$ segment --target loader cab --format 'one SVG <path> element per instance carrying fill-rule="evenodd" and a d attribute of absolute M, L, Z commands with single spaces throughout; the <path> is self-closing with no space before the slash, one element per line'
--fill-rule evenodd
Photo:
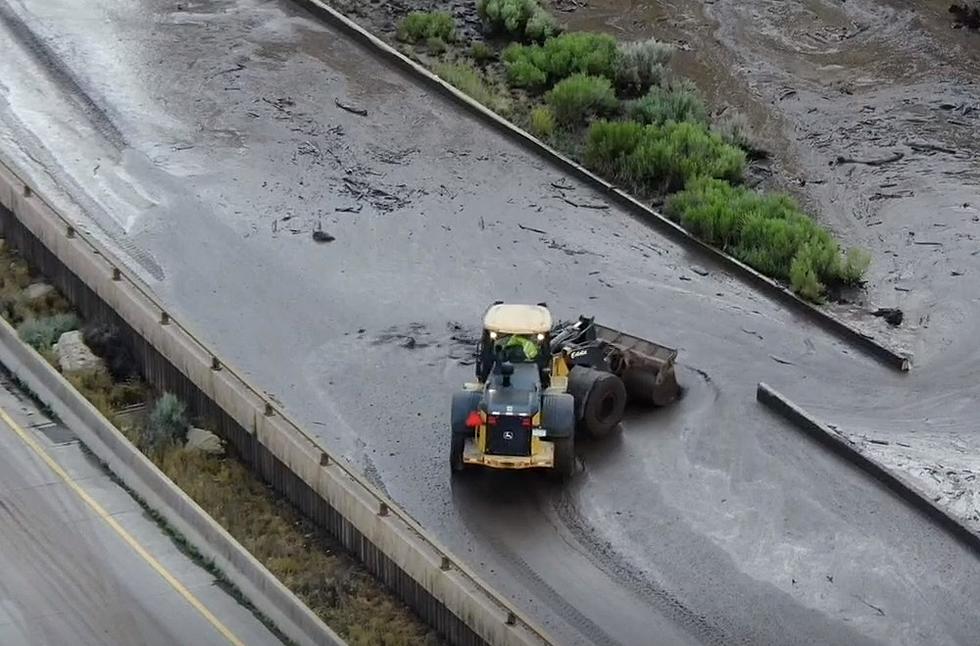
<path fill-rule="evenodd" d="M 523 377 L 532 371 L 541 382 L 547 383 L 551 360 L 550 339 L 552 324 L 551 314 L 545 305 L 504 304 L 497 302 L 489 308 L 484 317 L 482 334 L 478 349 L 476 376 L 480 383 L 485 383 L 491 378 L 504 387 L 511 387 L 516 373 Z M 533 371 L 527 369 L 534 365 Z"/>

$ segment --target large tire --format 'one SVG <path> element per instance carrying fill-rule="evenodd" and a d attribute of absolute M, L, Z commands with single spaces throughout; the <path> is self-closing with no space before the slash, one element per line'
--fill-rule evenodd
<path fill-rule="evenodd" d="M 565 438 L 561 438 L 553 440 L 554 448 L 554 464 L 550 475 L 554 478 L 560 480 L 565 480 L 573 476 L 576 468 L 576 459 L 574 445 L 574 435 Z"/>
<path fill-rule="evenodd" d="M 450 460 L 451 471 L 454 475 L 463 472 L 467 466 L 463 461 L 463 455 L 467 436 L 457 433 L 453 433 L 451 437 Z"/>
<path fill-rule="evenodd" d="M 467 391 L 455 392 L 452 399 L 451 416 L 451 431 L 450 464 L 451 470 L 454 474 L 464 471 L 466 466 L 463 460 L 463 455 L 466 439 L 473 436 L 473 430 L 466 426 L 466 420 L 470 413 L 476 410 L 483 396 L 482 392 Z"/>
<path fill-rule="evenodd" d="M 575 400 L 572 395 L 565 393 L 547 394 L 542 397 L 541 414 L 541 426 L 548 431 L 549 436 L 556 437 L 568 437 L 574 434 L 576 422 Z"/>
<path fill-rule="evenodd" d="M 622 420 L 627 401 L 627 392 L 622 380 L 614 374 L 590 368 L 578 366 L 573 369 L 569 376 L 569 391 L 576 399 L 579 428 L 594 438 L 602 438 L 609 434 Z"/>

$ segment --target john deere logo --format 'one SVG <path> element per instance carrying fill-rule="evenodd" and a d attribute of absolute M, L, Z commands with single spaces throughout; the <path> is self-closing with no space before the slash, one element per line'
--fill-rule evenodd
<path fill-rule="evenodd" d="M 512 431 L 505 431 L 503 434 L 503 438 L 506 440 L 511 440 L 515 437 Z"/>

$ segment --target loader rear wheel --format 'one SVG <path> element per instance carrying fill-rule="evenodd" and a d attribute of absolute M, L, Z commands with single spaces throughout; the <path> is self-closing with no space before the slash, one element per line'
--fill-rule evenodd
<path fill-rule="evenodd" d="M 452 433 L 450 453 L 450 461 L 451 471 L 454 475 L 463 472 L 467 466 L 463 460 L 463 456 L 465 445 L 466 436 L 458 433 Z"/>
<path fill-rule="evenodd" d="M 602 438 L 609 434 L 622 419 L 627 401 L 627 392 L 623 382 L 617 375 L 589 368 L 577 367 L 572 370 L 569 379 L 569 390 L 576 398 L 579 408 L 579 426 L 593 438 Z"/>
<path fill-rule="evenodd" d="M 565 480 L 569 478 L 574 474 L 576 466 L 576 459 L 574 445 L 574 436 L 570 436 L 566 438 L 558 438 L 553 441 L 554 447 L 554 465 L 550 475 L 556 479 L 561 480 Z"/>

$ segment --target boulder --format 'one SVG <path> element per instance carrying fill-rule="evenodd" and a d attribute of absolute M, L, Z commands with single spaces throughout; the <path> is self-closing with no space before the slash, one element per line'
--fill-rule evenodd
<path fill-rule="evenodd" d="M 79 373 L 105 369 L 104 362 L 89 349 L 84 343 L 81 331 L 73 330 L 62 334 L 53 348 L 58 360 L 61 371 L 65 374 Z"/>
<path fill-rule="evenodd" d="M 185 446 L 186 450 L 194 450 L 213 455 L 224 455 L 224 446 L 222 440 L 216 435 L 207 430 L 196 428 L 190 428 L 187 433 L 187 438 Z"/>
<path fill-rule="evenodd" d="M 49 294 L 54 291 L 54 286 L 41 282 L 29 285 L 24 291 L 24 296 L 28 301 L 33 302 L 41 299 L 45 297 Z"/>

